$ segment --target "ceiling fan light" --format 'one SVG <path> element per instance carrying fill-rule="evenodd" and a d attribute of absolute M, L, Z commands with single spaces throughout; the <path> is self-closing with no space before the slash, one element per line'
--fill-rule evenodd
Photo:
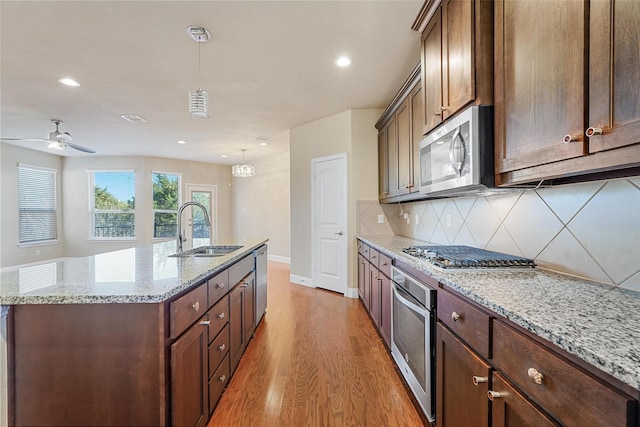
<path fill-rule="evenodd" d="M 191 90 L 189 93 L 189 112 L 192 117 L 197 118 L 208 118 L 208 92 L 201 89 Z"/>
<path fill-rule="evenodd" d="M 232 166 L 232 175 L 235 177 L 253 177 L 255 174 L 255 166 L 248 164 L 240 164 Z"/>
<path fill-rule="evenodd" d="M 55 149 L 63 150 L 64 149 L 64 145 L 62 142 L 53 140 L 49 142 L 48 147 L 48 148 Z"/>

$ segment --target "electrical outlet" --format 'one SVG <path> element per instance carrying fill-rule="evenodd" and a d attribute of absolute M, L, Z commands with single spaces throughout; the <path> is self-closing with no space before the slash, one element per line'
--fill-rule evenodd
<path fill-rule="evenodd" d="M 377 218 L 377 222 L 380 224 L 383 224 L 384 222 L 384 214 L 378 214 Z"/>
<path fill-rule="evenodd" d="M 417 214 L 415 214 L 415 224 L 419 224 L 419 215 Z"/>
<path fill-rule="evenodd" d="M 41 252 L 40 249 L 38 249 L 35 251 L 35 255 L 37 256 L 40 256 Z"/>
<path fill-rule="evenodd" d="M 409 213 L 404 213 L 403 216 L 404 219 L 408 219 L 409 217 Z"/>
<path fill-rule="evenodd" d="M 452 225 L 451 216 L 452 215 L 448 214 L 446 216 L 446 226 L 447 228 L 451 228 Z"/>

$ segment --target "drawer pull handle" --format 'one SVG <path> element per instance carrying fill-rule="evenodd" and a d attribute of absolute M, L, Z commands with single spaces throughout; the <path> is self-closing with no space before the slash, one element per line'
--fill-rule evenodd
<path fill-rule="evenodd" d="M 202 325 L 207 326 L 211 324 L 211 321 L 207 320 L 206 321 L 202 321 L 198 324 Z"/>
<path fill-rule="evenodd" d="M 485 377 L 473 376 L 472 379 L 473 380 L 473 384 L 477 386 L 482 383 L 486 383 L 488 380 L 489 379 Z"/>
<path fill-rule="evenodd" d="M 578 136 L 568 134 L 564 136 L 563 141 L 565 144 L 577 141 L 579 140 Z"/>
<path fill-rule="evenodd" d="M 589 137 L 596 135 L 601 135 L 603 134 L 603 130 L 602 128 L 594 127 L 590 127 L 586 130 L 585 134 L 588 138 Z"/>
<path fill-rule="evenodd" d="M 224 312 L 221 313 L 216 316 L 220 319 L 224 319 L 225 315 Z"/>
<path fill-rule="evenodd" d="M 528 375 L 530 379 L 534 384 L 538 384 L 538 385 L 542 384 L 543 378 L 543 376 L 537 369 L 533 368 L 529 368 L 527 372 Z"/>
<path fill-rule="evenodd" d="M 386 262 L 381 265 L 383 266 L 387 266 L 387 263 Z"/>
<path fill-rule="evenodd" d="M 453 313 L 452 311 L 451 317 L 454 322 L 457 322 L 461 317 L 458 313 L 454 311 Z"/>
<path fill-rule="evenodd" d="M 248 287 L 249 283 L 248 282 L 244 282 L 243 285 L 240 286 L 244 288 Z"/>
<path fill-rule="evenodd" d="M 192 305 L 192 309 L 197 312 L 198 311 L 199 311 L 200 306 L 199 301 L 197 301 Z"/>
<path fill-rule="evenodd" d="M 496 398 L 498 398 L 502 397 L 502 393 L 497 392 L 490 390 L 489 390 L 487 394 L 490 401 L 492 401 Z"/>
<path fill-rule="evenodd" d="M 219 346 L 218 349 L 218 350 L 222 352 L 223 351 L 225 350 L 226 346 L 227 345 L 223 344 Z"/>
<path fill-rule="evenodd" d="M 224 382 L 226 379 L 226 375 L 223 375 L 219 377 L 219 381 L 222 382 Z"/>
<path fill-rule="evenodd" d="M 216 289 L 220 289 L 224 287 L 224 283 L 222 282 L 216 284 Z"/>

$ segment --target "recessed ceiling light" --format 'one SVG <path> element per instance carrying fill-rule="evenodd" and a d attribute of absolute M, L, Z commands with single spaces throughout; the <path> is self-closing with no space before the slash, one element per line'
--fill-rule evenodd
<path fill-rule="evenodd" d="M 345 56 L 341 56 L 335 62 L 337 66 L 342 67 L 346 67 L 350 65 L 351 64 L 351 60 L 349 57 Z"/>
<path fill-rule="evenodd" d="M 65 85 L 73 87 L 77 87 L 81 85 L 78 82 L 71 78 L 67 77 L 63 77 L 58 79 L 59 82 Z"/>
<path fill-rule="evenodd" d="M 146 123 L 147 121 L 146 119 L 136 114 L 123 114 L 125 115 L 121 115 L 120 117 L 130 122 L 141 122 Z"/>
<path fill-rule="evenodd" d="M 223 158 L 227 158 L 229 156 L 224 154 L 220 156 Z"/>
<path fill-rule="evenodd" d="M 258 145 L 262 146 L 266 146 L 269 144 L 266 142 L 262 142 Z"/>
<path fill-rule="evenodd" d="M 186 144 L 187 142 L 183 140 L 178 140 L 177 143 L 180 144 Z"/>

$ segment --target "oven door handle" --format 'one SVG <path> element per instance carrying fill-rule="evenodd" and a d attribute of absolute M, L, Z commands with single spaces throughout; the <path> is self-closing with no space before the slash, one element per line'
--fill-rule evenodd
<path fill-rule="evenodd" d="M 401 295 L 404 291 L 400 288 L 394 283 L 393 284 L 394 294 L 402 304 L 406 306 L 411 309 L 411 310 L 420 314 L 425 318 L 429 316 L 426 309 L 412 302 L 403 296 Z"/>

